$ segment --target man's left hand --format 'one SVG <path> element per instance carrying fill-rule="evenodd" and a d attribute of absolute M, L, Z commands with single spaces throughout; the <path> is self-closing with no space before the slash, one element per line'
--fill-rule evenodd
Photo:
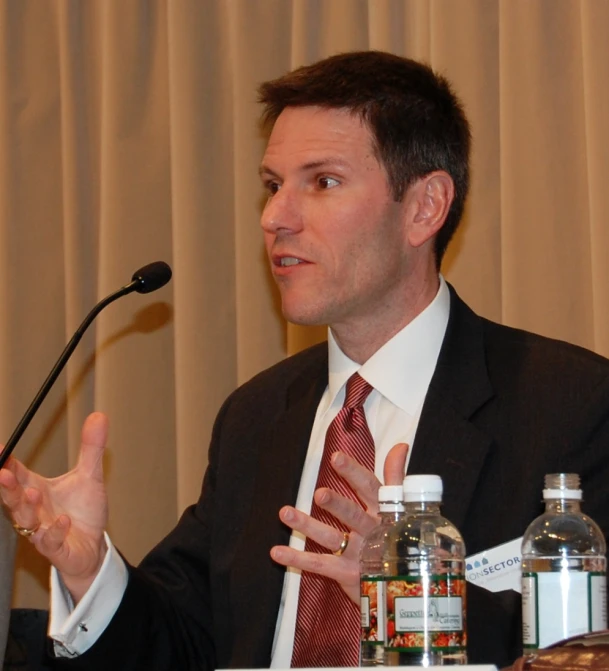
<path fill-rule="evenodd" d="M 276 546 L 271 549 L 271 557 L 279 564 L 317 573 L 338 581 L 349 597 L 358 605 L 360 597 L 359 553 L 364 538 L 378 523 L 378 490 L 381 484 L 374 474 L 344 453 L 336 452 L 331 459 L 331 463 L 336 472 L 348 482 L 362 502 L 365 508 L 327 488 L 320 488 L 314 493 L 315 502 L 351 529 L 346 550 L 339 556 L 333 554 L 340 548 L 344 538 L 342 531 L 321 522 L 291 506 L 284 506 L 279 513 L 280 518 L 286 525 L 328 548 L 329 554 L 310 553 L 285 546 Z M 400 442 L 389 451 L 384 466 L 384 482 L 389 485 L 403 482 L 408 446 Z"/>

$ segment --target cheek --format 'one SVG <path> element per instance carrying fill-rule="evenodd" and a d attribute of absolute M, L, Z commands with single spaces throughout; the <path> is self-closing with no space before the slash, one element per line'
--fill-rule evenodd
<path fill-rule="evenodd" d="M 273 234 L 266 232 L 265 231 L 263 235 L 265 247 L 268 255 L 269 254 L 270 255 L 271 250 L 275 237 Z"/>
<path fill-rule="evenodd" d="M 399 223 L 395 220 L 390 220 L 379 218 L 374 225 L 361 230 L 360 234 L 354 242 L 354 248 L 349 252 L 353 259 L 359 279 L 372 281 L 380 276 L 384 277 L 391 273 L 398 272 L 402 264 L 405 251 L 405 243 Z"/>

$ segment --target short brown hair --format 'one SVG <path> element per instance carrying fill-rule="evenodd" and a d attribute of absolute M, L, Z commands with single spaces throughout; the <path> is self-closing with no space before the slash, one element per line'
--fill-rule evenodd
<path fill-rule="evenodd" d="M 414 181 L 436 170 L 444 170 L 451 176 L 455 187 L 455 196 L 444 224 L 436 236 L 434 249 L 437 268 L 461 219 L 469 184 L 470 129 L 461 104 L 445 78 L 437 74 L 427 65 L 392 54 L 376 51 L 364 51 L 339 54 L 290 72 L 277 79 L 262 83 L 259 88 L 259 102 L 263 104 L 262 122 L 267 126 L 274 124 L 284 108 L 313 105 L 331 108 L 345 108 L 360 116 L 372 133 L 378 158 L 386 170 L 394 199 L 399 202 Z"/>

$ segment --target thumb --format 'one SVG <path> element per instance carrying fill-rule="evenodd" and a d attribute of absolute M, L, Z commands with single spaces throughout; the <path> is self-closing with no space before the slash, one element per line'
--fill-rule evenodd
<path fill-rule="evenodd" d="M 99 482 L 103 482 L 103 455 L 107 440 L 108 432 L 108 418 L 102 413 L 96 412 L 89 415 L 84 422 L 81 437 L 81 448 L 77 468 L 86 475 Z"/>
<path fill-rule="evenodd" d="M 398 443 L 390 449 L 385 460 L 383 472 L 383 478 L 385 485 L 401 485 L 404 479 L 407 458 L 409 447 L 406 443 Z"/>

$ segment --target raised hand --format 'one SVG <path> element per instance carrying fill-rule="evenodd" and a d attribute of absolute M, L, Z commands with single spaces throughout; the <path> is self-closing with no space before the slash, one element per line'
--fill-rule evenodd
<path fill-rule="evenodd" d="M 338 581 L 351 599 L 358 604 L 360 598 L 359 553 L 363 539 L 378 522 L 378 490 L 381 484 L 371 472 L 343 452 L 336 452 L 331 458 L 332 468 L 349 483 L 363 503 L 365 508 L 327 488 L 321 488 L 315 491 L 315 502 L 333 515 L 351 529 L 346 549 L 340 555 L 334 554 L 339 550 L 344 539 L 343 532 L 319 521 L 291 506 L 284 506 L 279 513 L 280 518 L 286 525 L 328 548 L 328 554 L 320 554 L 301 551 L 285 546 L 276 546 L 271 549 L 271 557 L 280 564 L 318 573 Z M 389 451 L 384 466 L 384 484 L 401 484 L 403 480 L 408 446 L 400 442 Z"/>
<path fill-rule="evenodd" d="M 101 413 L 93 413 L 86 420 L 83 426 L 80 456 L 76 467 L 67 473 L 55 478 L 45 478 L 28 469 L 14 458 L 9 459 L 5 467 L 0 470 L 0 497 L 11 515 L 15 526 L 25 536 L 29 530 L 29 539 L 41 554 L 47 558 L 59 571 L 66 586 L 76 603 L 84 595 L 100 569 L 106 550 L 104 535 L 108 514 L 107 496 L 103 480 L 102 459 L 108 431 L 107 417 Z"/>

